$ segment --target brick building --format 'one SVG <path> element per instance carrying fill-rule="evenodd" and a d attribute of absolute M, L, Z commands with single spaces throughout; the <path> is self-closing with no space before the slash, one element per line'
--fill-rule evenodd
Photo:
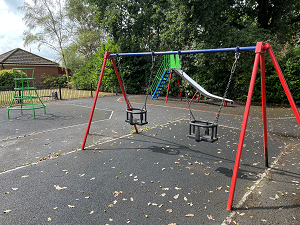
<path fill-rule="evenodd" d="M 60 67 L 58 63 L 49 60 L 39 56 L 32 53 L 19 48 L 17 48 L 10 51 L 0 55 L 0 70 L 6 69 L 19 68 L 35 68 L 35 73 L 34 75 L 35 79 L 35 83 L 38 84 L 41 82 L 41 76 L 42 74 L 51 76 L 56 77 L 60 74 L 65 74 L 65 72 L 64 68 Z M 70 69 L 68 69 L 68 72 L 70 76 Z"/>

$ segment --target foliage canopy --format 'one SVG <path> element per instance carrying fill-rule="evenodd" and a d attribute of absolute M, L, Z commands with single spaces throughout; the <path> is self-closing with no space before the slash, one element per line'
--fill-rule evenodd
<path fill-rule="evenodd" d="M 92 27 L 90 31 L 104 34 L 108 44 L 100 44 L 100 50 L 96 53 L 86 57 L 87 62 L 78 71 L 74 77 L 74 83 L 79 83 L 79 77 L 99 77 L 99 72 L 91 68 L 99 68 L 104 48 L 113 52 L 135 52 L 198 49 L 220 48 L 240 46 L 253 46 L 259 41 L 270 42 L 282 68 L 285 73 L 286 79 L 297 102 L 300 102 L 298 95 L 299 77 L 300 71 L 297 65 L 299 58 L 299 47 L 300 13 L 300 2 L 296 0 L 285 1 L 271 0 L 248 0 L 244 1 L 230 0 L 145 0 L 87 0 L 83 6 L 90 8 L 91 21 Z M 184 70 L 196 81 L 213 94 L 223 95 L 230 73 L 231 66 L 234 60 L 234 54 L 223 53 L 209 54 L 188 55 L 184 56 L 183 63 Z M 125 57 L 121 59 L 128 92 L 133 93 L 144 93 L 147 84 L 151 61 L 151 57 Z M 245 100 L 250 79 L 254 57 L 254 52 L 243 52 L 240 58 L 236 72 L 230 89 L 229 96 L 234 99 Z M 267 58 L 267 72 L 268 92 L 267 100 L 273 102 L 285 102 L 278 79 Z M 253 99 L 259 101 L 260 97 L 259 85 L 257 85 Z M 115 78 L 107 78 L 108 85 L 113 85 Z M 157 58 L 157 65 L 161 59 Z M 190 88 L 191 93 L 195 91 Z M 176 88 L 176 84 L 171 86 Z M 102 38 L 101 42 L 105 42 Z M 173 80 L 173 84 L 177 81 Z M 174 93 L 178 92 L 170 90 Z"/>

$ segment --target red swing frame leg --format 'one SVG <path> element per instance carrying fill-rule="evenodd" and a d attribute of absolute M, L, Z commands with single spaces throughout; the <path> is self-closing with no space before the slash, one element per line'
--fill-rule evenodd
<path fill-rule="evenodd" d="M 242 150 L 248 119 L 251 103 L 254 88 L 256 76 L 257 73 L 260 56 L 261 51 L 262 47 L 262 43 L 258 43 L 257 42 L 255 54 L 256 52 L 255 59 L 252 74 L 247 99 L 244 113 L 242 126 L 239 141 L 234 168 L 232 178 L 231 184 L 228 201 L 227 208 L 227 210 L 231 210 L 234 195 L 236 183 L 238 172 L 240 161 Z"/>
<path fill-rule="evenodd" d="M 265 56 L 263 53 L 260 57 L 261 75 L 261 87 L 262 105 L 262 111 L 263 129 L 263 135 L 264 147 L 264 151 L 265 167 L 269 167 L 268 162 L 268 151 L 267 132 L 267 126 L 266 107 L 266 97 L 265 78 Z"/>
<path fill-rule="evenodd" d="M 107 60 L 107 59 L 111 58 L 108 56 L 112 53 L 110 52 L 106 52 L 104 56 L 104 58 L 100 75 L 96 91 L 94 99 L 93 104 L 90 115 L 86 130 L 82 145 L 81 150 L 84 150 L 86 142 L 87 137 L 90 129 L 90 127 L 92 120 L 95 108 L 97 101 L 98 95 L 100 88 L 102 80 L 104 73 L 104 71 Z"/>
<path fill-rule="evenodd" d="M 271 47 L 269 43 L 266 43 L 266 46 L 265 46 L 268 51 L 269 54 L 274 66 L 276 71 L 278 75 L 282 85 L 287 97 L 292 109 L 297 120 L 299 127 L 300 125 L 300 115 L 296 105 L 292 96 L 289 89 L 284 77 L 278 63 Z"/>
<path fill-rule="evenodd" d="M 111 59 L 117 76 L 125 101 L 128 109 L 129 107 L 130 109 L 126 96 L 121 80 L 113 57 L 110 57 L 110 54 L 112 54 L 112 52 L 105 52 L 104 57 L 104 58 L 100 75 L 97 87 L 96 92 L 94 99 L 93 104 L 90 115 L 86 130 L 81 148 L 81 150 L 84 150 L 86 142 L 87 137 L 89 133 L 90 127 L 92 120 L 94 112 L 96 105 L 99 92 L 102 80 L 104 73 L 105 68 L 107 61 L 107 59 Z M 134 127 L 137 134 L 138 132 L 138 130 L 135 124 Z"/>

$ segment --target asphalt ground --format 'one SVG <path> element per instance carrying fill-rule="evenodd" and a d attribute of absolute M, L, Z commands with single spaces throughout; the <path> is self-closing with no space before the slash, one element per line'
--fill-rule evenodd
<path fill-rule="evenodd" d="M 1 185 L 0 195 L 1 203 L 0 216 L 1 224 L 192 224 L 299 224 L 300 193 L 299 189 L 300 175 L 299 128 L 290 108 L 273 107 L 267 108 L 269 160 L 271 168 L 265 169 L 264 164 L 261 113 L 261 106 L 252 106 L 247 128 L 232 211 L 227 211 L 226 206 L 244 108 L 244 105 L 230 105 L 222 109 L 218 132 L 219 140 L 213 143 L 199 142 L 187 138 L 189 116 L 186 102 L 171 97 L 166 104 L 163 98 L 156 100 L 148 100 L 147 108 L 149 125 L 144 126 L 140 134 L 133 134 L 133 127 L 124 122 L 126 105 L 120 96 L 98 98 L 93 121 L 84 152 L 80 150 L 93 100 L 91 98 L 47 103 L 47 114 L 43 114 L 43 110 L 37 110 L 35 121 L 31 111 L 25 111 L 22 116 L 17 110 L 10 113 L 11 118 L 7 120 L 7 108 L 0 108 L 1 134 L 0 149 L 1 163 L 0 167 Z M 191 105 L 195 119 L 213 120 L 219 107 L 217 102 L 209 101 L 202 101 Z M 128 96 L 133 105 L 141 107 L 146 96 Z"/>

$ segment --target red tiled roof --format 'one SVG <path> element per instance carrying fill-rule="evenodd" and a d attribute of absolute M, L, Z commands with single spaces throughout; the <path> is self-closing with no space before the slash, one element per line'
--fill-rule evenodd
<path fill-rule="evenodd" d="M 32 53 L 19 48 L 17 48 L 10 51 L 0 55 L 0 64 L 11 64 L 30 65 L 48 65 L 59 66 L 59 64 L 55 62 L 49 60 L 39 56 Z"/>

